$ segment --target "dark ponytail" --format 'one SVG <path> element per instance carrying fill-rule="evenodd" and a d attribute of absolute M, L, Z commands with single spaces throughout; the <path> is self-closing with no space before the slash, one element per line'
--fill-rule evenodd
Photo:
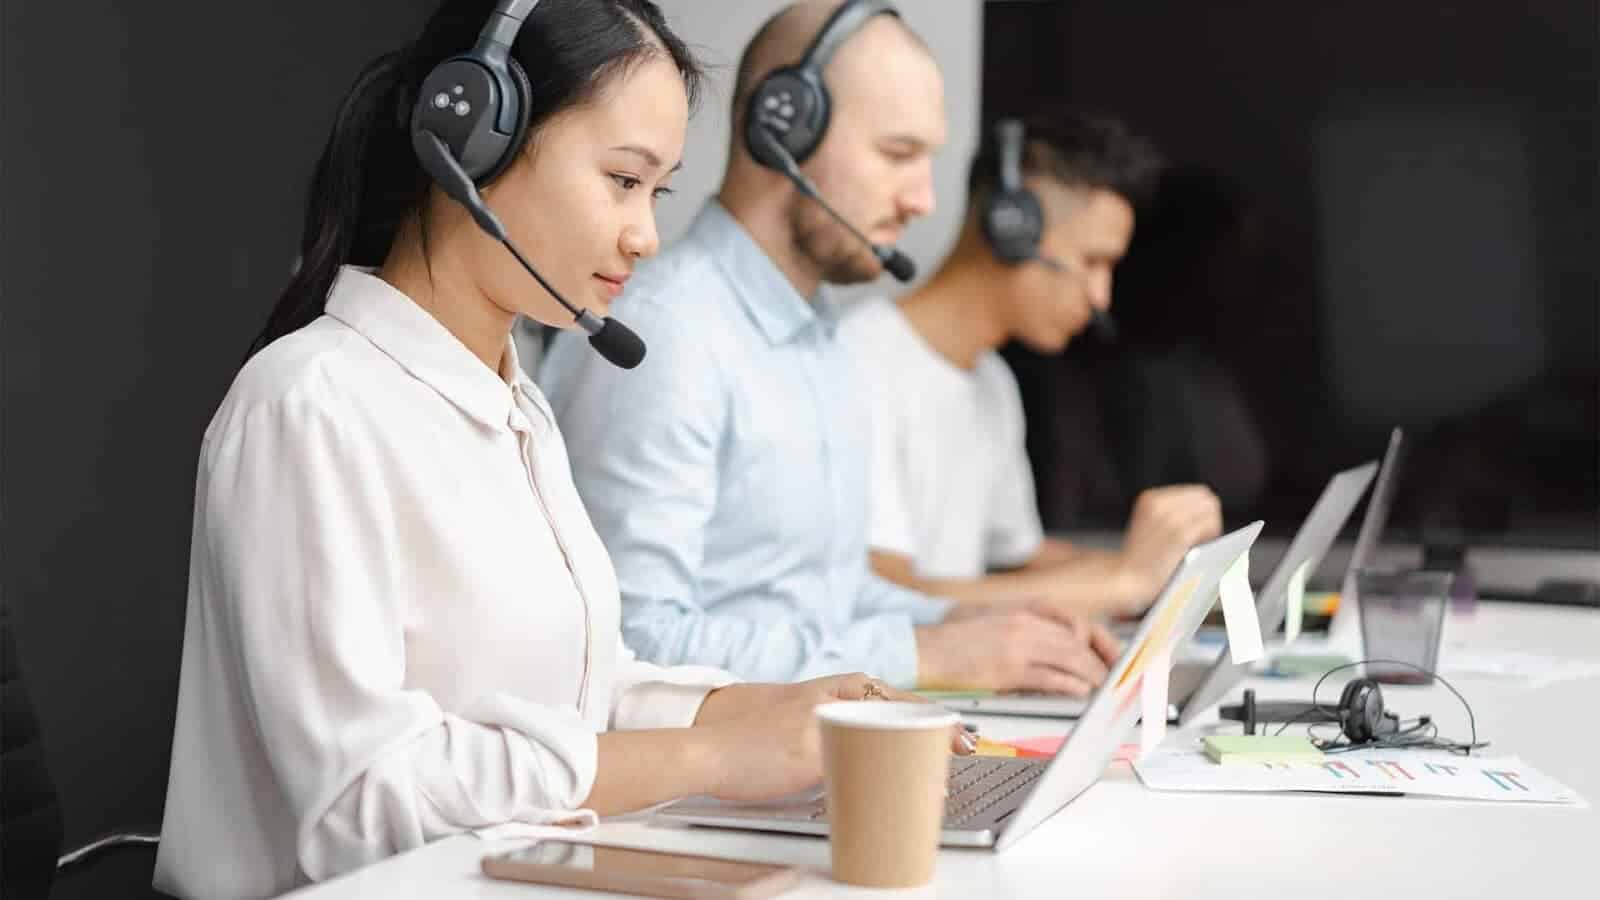
<path fill-rule="evenodd" d="M 323 314 L 329 292 L 342 265 L 378 266 L 384 261 L 403 221 L 420 209 L 431 184 L 410 149 L 409 118 L 416 88 L 435 64 L 470 48 L 495 5 L 494 0 L 445 0 L 412 46 L 380 57 L 363 70 L 345 98 L 311 180 L 298 266 L 248 353 L 252 356 L 280 337 L 311 323 Z M 658 6 L 649 0 L 543 0 L 528 18 L 511 51 L 530 79 L 530 144 L 540 125 L 557 113 L 589 101 L 606 81 L 656 53 L 667 55 L 682 75 L 692 105 L 697 98 L 701 69 L 682 40 L 670 31 Z"/>

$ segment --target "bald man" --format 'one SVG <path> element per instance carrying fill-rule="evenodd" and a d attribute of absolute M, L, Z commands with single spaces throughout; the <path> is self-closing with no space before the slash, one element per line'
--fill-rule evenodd
<path fill-rule="evenodd" d="M 869 423 L 855 371 L 836 337 L 837 312 L 824 285 L 865 282 L 881 275 L 878 259 L 779 174 L 753 160 L 743 140 L 745 102 L 767 72 L 797 62 L 839 4 L 811 1 L 788 7 L 759 29 L 741 59 L 733 104 L 733 143 L 723 184 L 681 241 L 638 268 L 614 310 L 649 342 L 649 354 L 635 371 L 618 371 L 564 332 L 548 353 L 540 378 L 568 442 L 574 478 L 614 562 L 622 600 L 622 632 L 635 653 L 658 662 L 711 664 L 753 679 L 792 680 L 851 670 L 871 672 L 899 686 L 976 686 L 1083 693 L 1103 677 L 1112 642 L 1104 631 L 1072 617 L 1046 618 L 1023 608 L 981 613 L 886 582 L 869 569 L 866 536 Z M 846 40 L 823 70 L 834 108 L 824 139 L 801 167 L 826 198 L 875 242 L 894 242 L 908 222 L 933 210 L 931 157 L 946 138 L 941 75 L 926 48 L 897 16 L 875 13 Z"/>

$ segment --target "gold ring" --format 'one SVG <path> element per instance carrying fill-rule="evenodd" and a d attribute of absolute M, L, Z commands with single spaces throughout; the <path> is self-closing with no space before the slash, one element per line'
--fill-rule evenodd
<path fill-rule="evenodd" d="M 878 682 L 874 680 L 869 680 L 865 686 L 862 698 L 863 701 L 875 698 L 882 699 L 885 697 L 882 688 Z"/>

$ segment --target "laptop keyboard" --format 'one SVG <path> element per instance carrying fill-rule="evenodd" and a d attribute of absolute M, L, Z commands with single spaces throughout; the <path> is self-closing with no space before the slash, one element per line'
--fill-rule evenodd
<path fill-rule="evenodd" d="M 982 818 L 996 806 L 1030 787 L 1045 771 L 1045 761 L 987 757 L 960 757 L 953 759 L 948 780 L 944 827 L 955 828 Z M 804 813 L 805 818 L 820 820 L 826 817 L 825 797 Z"/>
<path fill-rule="evenodd" d="M 1046 767 L 1042 761 L 984 757 L 962 757 L 953 760 L 947 788 L 948 792 L 944 823 L 946 827 L 955 827 L 982 817 L 996 806 L 1030 787 L 1043 773 Z"/>

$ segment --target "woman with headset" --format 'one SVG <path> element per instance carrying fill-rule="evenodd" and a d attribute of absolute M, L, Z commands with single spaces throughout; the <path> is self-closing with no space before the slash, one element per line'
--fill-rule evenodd
<path fill-rule="evenodd" d="M 656 667 L 637 661 L 620 641 L 616 577 L 575 491 L 562 441 L 546 401 L 521 372 L 509 334 L 517 314 L 566 328 L 573 318 L 456 199 L 475 203 L 468 176 L 516 249 L 573 305 L 603 313 L 637 261 L 657 251 L 653 206 L 677 165 L 700 69 L 649 0 L 446 0 L 417 41 L 366 68 L 343 103 L 313 178 L 300 265 L 205 434 L 199 466 L 180 695 L 156 886 L 183 897 L 264 896 L 323 879 L 446 835 L 507 822 L 570 823 L 699 793 L 740 800 L 776 797 L 817 783 L 821 768 L 812 708 L 821 701 L 895 696 L 893 691 L 860 674 L 789 685 L 745 685 L 714 669 Z"/>

